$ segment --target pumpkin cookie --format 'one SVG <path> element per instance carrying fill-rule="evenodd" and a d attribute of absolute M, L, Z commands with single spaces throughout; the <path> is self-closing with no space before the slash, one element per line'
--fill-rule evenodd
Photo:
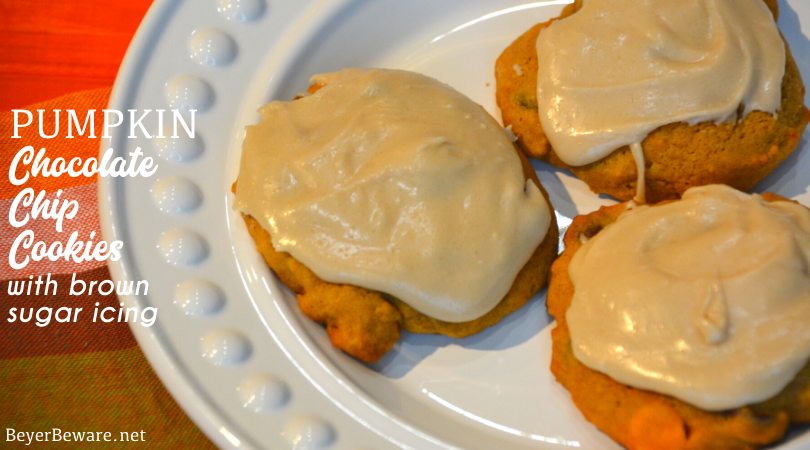
<path fill-rule="evenodd" d="M 570 392 L 573 401 L 587 419 L 612 438 L 631 450 L 666 449 L 670 450 L 727 449 L 752 449 L 781 440 L 790 422 L 810 422 L 810 364 L 806 365 L 780 393 L 766 401 L 729 410 L 712 412 L 701 409 L 670 396 L 628 386 L 584 365 L 574 355 L 566 314 L 571 305 L 575 289 L 569 274 L 569 266 L 573 257 L 584 244 L 618 219 L 619 215 L 627 210 L 627 204 L 619 204 L 574 218 L 564 238 L 565 250 L 553 264 L 547 302 L 549 313 L 555 317 L 557 325 L 552 332 L 553 349 L 551 369 L 557 380 Z M 770 202 L 787 200 L 774 194 L 764 194 L 763 199 Z M 668 203 L 662 202 L 652 208 Z"/>
<path fill-rule="evenodd" d="M 786 64 L 781 90 L 781 106 L 776 117 L 766 112 L 754 111 L 735 123 L 702 122 L 692 125 L 682 122 L 665 125 L 650 132 L 641 143 L 645 165 L 646 196 L 649 203 L 677 198 L 690 187 L 711 184 L 726 184 L 743 191 L 749 190 L 770 173 L 796 148 L 810 118 L 810 113 L 803 103 L 805 90 L 797 66 L 785 44 Z M 629 146 L 620 147 L 604 158 L 583 166 L 571 166 L 561 160 L 550 145 L 539 120 L 537 98 L 538 67 L 536 44 L 540 32 L 554 21 L 575 14 L 582 6 L 582 1 L 578 0 L 573 4 L 566 6 L 558 19 L 536 25 L 515 40 L 497 59 L 495 70 L 497 84 L 496 99 L 502 112 L 504 125 L 510 127 L 518 139 L 518 146 L 526 155 L 572 171 L 579 178 L 586 182 L 595 193 L 604 193 L 624 201 L 632 199 L 636 193 L 637 167 Z M 776 18 L 778 13 L 776 0 L 764 0 Z"/>
<path fill-rule="evenodd" d="M 289 253 L 275 250 L 270 232 L 262 226 L 256 218 L 243 213 L 243 218 L 259 252 L 281 281 L 297 294 L 300 308 L 310 318 L 325 325 L 332 344 L 351 355 L 366 362 L 376 362 L 399 340 L 401 329 L 416 333 L 433 333 L 462 338 L 479 332 L 519 309 L 546 284 L 550 266 L 557 254 L 558 230 L 552 209 L 548 231 L 534 250 L 526 249 L 529 259 L 518 272 L 504 297 L 488 312 L 473 320 L 454 322 L 440 320 L 418 311 L 410 305 L 390 294 L 349 284 L 335 283 L 323 280 L 308 267 Z M 551 209 L 548 198 L 527 158 L 512 146 L 521 163 L 523 179 L 537 186 Z M 308 95 L 314 94 L 325 85 L 316 83 L 309 88 Z"/>

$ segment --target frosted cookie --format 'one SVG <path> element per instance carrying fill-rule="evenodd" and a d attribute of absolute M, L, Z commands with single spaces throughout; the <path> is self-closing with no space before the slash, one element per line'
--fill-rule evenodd
<path fill-rule="evenodd" d="M 751 449 L 781 440 L 790 422 L 810 422 L 810 293 L 810 280 L 804 268 L 810 252 L 810 210 L 776 195 L 750 196 L 725 186 L 714 185 L 690 189 L 681 200 L 628 209 L 629 204 L 618 204 L 574 219 L 565 236 L 565 251 L 553 265 L 547 304 L 558 325 L 552 332 L 553 348 L 551 369 L 559 383 L 566 387 L 585 418 L 628 449 Z"/>
<path fill-rule="evenodd" d="M 804 87 L 796 64 L 775 26 L 776 1 L 746 0 L 740 3 L 731 0 L 636 2 L 628 0 L 590 0 L 584 4 L 579 0 L 565 8 L 559 19 L 536 25 L 512 43 L 496 61 L 497 99 L 506 126 L 511 126 L 523 153 L 571 171 L 597 193 L 605 193 L 622 200 L 644 197 L 650 203 L 676 198 L 691 186 L 722 183 L 747 191 L 776 168 L 797 146 L 810 117 L 804 103 Z M 711 35 L 710 28 L 740 32 Z"/>
<path fill-rule="evenodd" d="M 237 185 L 235 207 L 242 212 L 260 253 L 283 282 L 298 294 L 299 306 L 310 318 L 326 325 L 332 344 L 361 360 L 374 362 L 387 352 L 400 337 L 400 330 L 464 337 L 478 332 L 523 306 L 544 285 L 557 248 L 557 230 L 554 213 L 533 169 L 515 147 L 503 129 L 484 109 L 448 86 L 421 75 L 404 71 L 351 69 L 313 77 L 309 94 L 291 102 L 273 102 L 261 108 L 262 121 L 247 129 Z"/>

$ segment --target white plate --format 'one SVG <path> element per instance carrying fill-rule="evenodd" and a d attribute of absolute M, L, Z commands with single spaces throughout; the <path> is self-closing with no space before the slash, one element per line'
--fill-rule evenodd
<path fill-rule="evenodd" d="M 166 109 L 185 105 L 201 109 L 196 119 L 197 140 L 173 142 L 126 137 L 128 130 L 116 130 L 101 148 L 114 147 L 120 156 L 140 147 L 160 163 L 153 178 L 100 179 L 100 208 L 105 239 L 124 241 L 124 258 L 109 267 L 115 280 L 148 280 L 148 295 L 122 297 L 128 305 L 159 307 L 158 322 L 150 328 L 133 325 L 135 336 L 163 382 L 199 427 L 222 448 L 439 449 L 540 449 L 567 446 L 589 449 L 620 448 L 584 419 L 549 372 L 551 319 L 544 308 L 544 293 L 491 329 L 464 340 L 404 333 L 401 342 L 377 364 L 364 365 L 332 348 L 323 329 L 301 315 L 291 292 L 279 284 L 260 258 L 239 216 L 232 211 L 229 190 L 237 172 L 244 126 L 257 121 L 256 109 L 270 99 L 290 99 L 308 86 L 309 75 L 350 67 L 385 67 L 415 70 L 449 83 L 500 117 L 494 101 L 494 61 L 505 46 L 531 26 L 558 14 L 565 0 L 524 4 L 514 0 L 385 0 L 363 1 L 164 0 L 155 3 L 138 31 L 115 84 L 109 109 Z M 590 212 L 610 199 L 596 197 L 568 173 L 534 163 L 565 228 L 575 214 Z M 798 151 L 758 187 L 810 203 L 810 150 L 804 138 Z M 810 40 L 799 30 L 810 27 L 810 2 L 794 0 L 783 2 L 780 24 L 806 79 L 810 81 Z M 784 449 L 810 445 L 810 435 L 799 429 Z M 158 128 L 153 112 L 144 123 L 152 133 Z"/>

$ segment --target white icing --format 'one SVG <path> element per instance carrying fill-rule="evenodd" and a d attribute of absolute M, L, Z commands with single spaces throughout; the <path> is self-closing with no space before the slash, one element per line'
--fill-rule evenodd
<path fill-rule="evenodd" d="M 615 223 L 606 227 L 578 250 L 570 263 L 569 274 L 576 290 L 567 317 L 574 354 L 584 364 L 628 385 L 667 394 L 708 410 L 724 410 L 762 401 L 780 392 L 810 359 L 810 210 L 791 202 L 768 202 L 725 186 L 715 185 L 689 189 L 681 200 L 657 207 L 641 206 L 625 211 Z"/>
<path fill-rule="evenodd" d="M 744 105 L 744 115 L 756 109 L 774 114 L 781 104 L 781 84 L 785 68 L 785 48 L 771 13 L 761 0 L 586 0 L 582 8 L 571 16 L 554 22 L 540 33 L 537 43 L 538 63 L 538 101 L 541 124 L 555 152 L 567 165 L 580 166 L 600 160 L 618 148 L 644 139 L 648 133 L 663 125 L 676 122 L 735 121 L 739 105 Z"/>

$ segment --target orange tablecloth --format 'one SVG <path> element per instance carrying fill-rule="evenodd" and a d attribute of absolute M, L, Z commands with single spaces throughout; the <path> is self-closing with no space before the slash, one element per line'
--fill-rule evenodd
<path fill-rule="evenodd" d="M 182 411 L 156 377 L 125 323 L 92 323 L 90 313 L 75 323 L 54 323 L 39 328 L 34 321 L 8 323 L 10 308 L 71 307 L 92 311 L 96 301 L 102 306 L 118 304 L 115 295 L 68 296 L 72 274 L 86 281 L 109 279 L 105 262 L 74 263 L 42 261 L 14 271 L 7 262 L 11 243 L 24 229 L 11 227 L 7 218 L 12 199 L 25 187 L 46 191 L 52 197 L 57 189 L 64 189 L 62 197 L 79 201 L 80 215 L 66 223 L 63 233 L 55 233 L 52 221 L 32 221 L 30 227 L 41 240 L 65 242 L 74 229 L 85 239 L 94 231 L 100 240 L 95 178 L 33 178 L 21 186 L 13 186 L 5 175 L 16 152 L 25 145 L 48 149 L 48 157 L 95 157 L 99 148 L 99 139 L 40 139 L 35 126 L 24 129 L 21 139 L 12 139 L 12 109 L 77 110 L 82 118 L 86 109 L 104 109 L 120 63 L 128 45 L 152 0 L 0 0 L 0 170 L 0 242 L 2 252 L 0 294 L 2 301 L 0 325 L 0 448 L 26 448 L 25 442 L 8 442 L 8 428 L 19 432 L 43 432 L 58 428 L 65 432 L 108 432 L 119 441 L 94 444 L 100 448 L 128 448 L 134 445 L 149 449 L 214 448 Z M 50 273 L 59 286 L 58 295 L 10 295 L 7 284 Z M 52 446 L 63 448 L 86 447 L 87 443 L 35 442 L 29 448 Z M 146 442 L 121 442 L 120 432 L 135 433 Z"/>

